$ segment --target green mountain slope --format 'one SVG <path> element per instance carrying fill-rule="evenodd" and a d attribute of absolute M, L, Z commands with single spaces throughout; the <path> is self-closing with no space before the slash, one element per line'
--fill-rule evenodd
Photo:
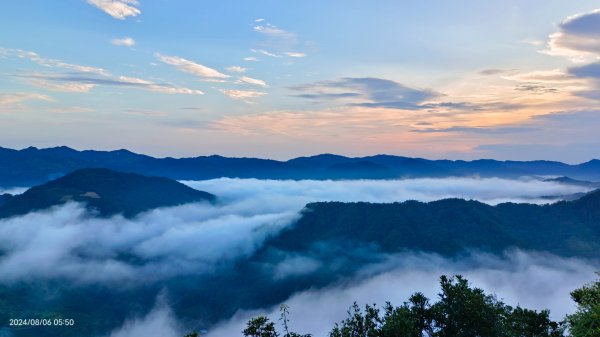
<path fill-rule="evenodd" d="M 6 199 L 3 205 L 0 205 L 0 218 L 25 214 L 32 211 L 44 209 L 71 201 L 82 202 L 86 204 L 88 208 L 101 216 L 108 216 L 116 214 L 122 214 L 127 217 L 131 217 L 148 210 L 160 207 L 174 206 L 187 203 L 203 201 L 214 202 L 215 196 L 209 193 L 193 189 L 185 185 L 167 178 L 157 177 L 148 177 L 136 174 L 118 172 L 106 169 L 81 169 L 60 178 L 32 188 L 22 194 Z"/>
<path fill-rule="evenodd" d="M 425 203 L 414 201 L 387 204 L 326 202 L 307 204 L 302 217 L 296 224 L 272 239 L 269 244 L 278 249 L 289 251 L 307 251 L 317 242 L 351 242 L 375 245 L 388 252 L 411 250 L 435 252 L 444 255 L 453 255 L 470 248 L 486 251 L 497 252 L 513 247 L 546 251 L 565 256 L 600 257 L 600 189 L 574 201 L 543 205 L 506 203 L 492 206 L 480 202 L 457 199 L 448 199 Z"/>

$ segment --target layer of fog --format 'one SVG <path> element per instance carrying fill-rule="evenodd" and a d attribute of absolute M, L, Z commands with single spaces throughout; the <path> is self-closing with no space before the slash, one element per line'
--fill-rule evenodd
<path fill-rule="evenodd" d="M 269 234 L 275 232 L 292 221 L 297 215 L 296 210 L 283 209 L 278 212 L 272 212 L 266 207 L 258 209 L 252 202 L 214 206 L 200 203 L 155 210 L 130 220 L 119 216 L 108 219 L 91 218 L 81 204 L 71 203 L 49 210 L 0 221 L 0 249 L 5 253 L 0 260 L 0 282 L 11 282 L 41 278 L 62 278 L 81 283 L 108 282 L 148 282 L 161 280 L 183 273 L 200 273 L 213 272 L 219 265 L 236 258 L 251 254 Z M 127 255 L 139 258 L 145 262 L 130 263 L 118 257 Z"/>
<path fill-rule="evenodd" d="M 28 189 L 23 187 L 4 188 L 0 186 L 0 195 L 5 194 L 9 194 L 13 195 L 20 194 L 26 191 Z"/>
<path fill-rule="evenodd" d="M 146 316 L 140 317 L 131 317 L 120 327 L 112 332 L 109 337 L 146 337 L 150 336 L 171 337 L 182 337 L 184 334 L 183 329 L 178 322 L 172 311 L 168 305 L 168 299 L 166 293 L 162 292 L 157 298 L 155 306 Z"/>
<path fill-rule="evenodd" d="M 571 291 L 593 280 L 599 266 L 583 260 L 562 258 L 549 255 L 511 251 L 500 257 L 477 253 L 462 259 L 448 259 L 432 254 L 401 254 L 389 256 L 385 263 L 367 267 L 354 280 L 319 290 L 310 290 L 293 295 L 284 302 L 290 307 L 291 330 L 303 333 L 312 333 L 315 337 L 326 336 L 335 323 L 347 317 L 346 311 L 355 300 L 361 305 L 377 303 L 381 305 L 388 301 L 398 306 L 408 300 L 409 296 L 417 291 L 423 292 L 431 301 L 436 301 L 439 290 L 439 276 L 460 274 L 466 277 L 472 285 L 483 289 L 509 305 L 541 310 L 550 308 L 552 319 L 562 320 L 567 313 L 573 313 L 574 305 L 569 295 Z M 249 318 L 265 314 L 278 324 L 279 315 L 278 306 L 260 310 L 239 312 L 232 318 L 219 324 L 209 331 L 206 337 L 240 336 L 245 324 Z"/>
<path fill-rule="evenodd" d="M 154 210 L 129 220 L 119 216 L 108 219 L 91 218 L 81 205 L 70 204 L 13 218 L 0 220 L 0 282 L 7 283 L 23 280 L 61 278 L 83 283 L 108 282 L 150 282 L 165 279 L 183 273 L 209 273 L 234 259 L 252 254 L 266 238 L 293 222 L 304 205 L 312 201 L 358 201 L 389 202 L 413 199 L 426 201 L 449 197 L 459 197 L 487 202 L 512 201 L 547 202 L 544 196 L 566 195 L 588 191 L 585 188 L 535 180 L 475 179 L 457 178 L 453 179 L 424 179 L 389 181 L 281 181 L 246 179 L 219 179 L 186 183 L 190 186 L 216 194 L 220 201 L 217 205 L 193 204 Z M 277 271 L 278 275 L 289 273 L 291 269 L 282 265 Z M 125 261 L 122 256 L 134 257 L 135 264 Z"/>
<path fill-rule="evenodd" d="M 433 178 L 394 180 L 365 180 L 327 181 L 305 180 L 296 181 L 286 180 L 270 180 L 222 178 L 202 181 L 182 181 L 186 184 L 194 188 L 214 193 L 224 200 L 235 200 L 251 198 L 257 195 L 267 195 L 272 198 L 285 199 L 290 204 L 303 205 L 309 202 L 320 201 L 336 201 L 351 202 L 356 201 L 379 202 L 383 203 L 408 200 L 431 201 L 446 198 L 460 198 L 477 200 L 490 204 L 495 204 L 503 202 L 523 202 L 543 204 L 558 200 L 562 197 L 584 192 L 590 192 L 592 188 L 570 185 L 530 178 L 515 180 L 496 178 Z"/>

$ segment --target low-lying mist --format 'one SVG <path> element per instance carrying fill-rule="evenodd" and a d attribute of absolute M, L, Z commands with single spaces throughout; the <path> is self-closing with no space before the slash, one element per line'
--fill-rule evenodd
<path fill-rule="evenodd" d="M 159 331 L 161 336 L 182 336 L 188 327 L 176 315 L 169 304 L 168 280 L 183 275 L 211 275 L 229 269 L 237 259 L 253 256 L 268 238 L 293 223 L 306 203 L 321 201 L 337 201 L 398 202 L 408 200 L 428 201 L 452 197 L 473 199 L 492 204 L 508 201 L 538 203 L 547 203 L 576 193 L 589 192 L 588 188 L 532 179 L 514 180 L 491 178 L 449 178 L 443 179 L 324 181 L 285 181 L 246 179 L 221 179 L 183 182 L 191 187 L 215 194 L 219 198 L 216 204 L 200 203 L 153 210 L 131 219 L 115 216 L 111 218 L 96 218 L 89 214 L 82 205 L 73 203 L 0 221 L 0 284 L 11 285 L 27 282 L 59 281 L 74 286 L 106 285 L 115 289 L 133 289 L 142 285 L 163 282 L 167 285 L 164 294 L 159 295 L 155 309 L 133 313 L 123 326 L 114 328 L 111 336 L 144 336 Z M 421 291 L 431 298 L 436 296 L 439 275 L 462 273 L 474 284 L 505 299 L 507 303 L 540 309 L 550 308 L 554 318 L 559 319 L 573 308 L 569 296 L 570 291 L 593 279 L 597 262 L 575 259 L 567 259 L 537 253 L 513 251 L 503 256 L 494 256 L 478 253 L 459 259 L 448 259 L 437 255 L 411 252 L 379 256 L 355 274 L 323 289 L 314 289 L 294 294 L 285 301 L 292 309 L 292 327 L 296 330 L 322 336 L 331 328 L 333 323 L 342 319 L 349 305 L 355 300 L 362 304 L 389 301 L 399 305 L 415 291 Z M 263 267 L 271 276 L 270 282 L 285 282 L 299 275 L 307 275 L 324 265 L 316 256 L 293 255 Z M 209 336 L 239 336 L 246 320 L 253 315 L 266 312 L 277 318 L 275 307 L 257 311 L 240 311 L 233 317 L 210 329 Z"/>
<path fill-rule="evenodd" d="M 20 194 L 26 191 L 28 189 L 23 187 L 4 188 L 0 186 L 0 195 L 5 194 L 11 194 L 13 195 Z"/>
<path fill-rule="evenodd" d="M 272 199 L 283 199 L 291 203 L 304 204 L 315 201 L 337 201 L 348 202 L 359 201 L 384 203 L 409 200 L 430 201 L 446 198 L 455 198 L 472 199 L 491 204 L 495 204 L 503 202 L 524 202 L 541 204 L 559 200 L 563 197 L 582 192 L 589 192 L 591 188 L 529 178 L 516 180 L 497 178 L 429 178 L 394 180 L 327 180 L 323 181 L 307 180 L 294 181 L 290 180 L 270 180 L 222 178 L 202 181 L 181 181 L 191 187 L 210 192 L 226 200 L 248 199 L 257 196 L 267 196 Z"/>
<path fill-rule="evenodd" d="M 407 253 L 387 256 L 385 262 L 367 267 L 354 278 L 324 289 L 314 289 L 295 294 L 284 302 L 291 307 L 290 330 L 312 334 L 316 337 L 326 336 L 336 322 L 346 318 L 346 311 L 355 300 L 361 305 L 375 303 L 382 306 L 387 300 L 396 305 L 402 304 L 416 291 L 422 292 L 433 301 L 438 298 L 440 276 L 460 274 L 466 277 L 473 286 L 479 287 L 510 305 L 540 310 L 550 309 L 552 320 L 562 320 L 566 314 L 573 312 L 575 307 L 569 293 L 580 286 L 593 280 L 595 271 L 600 267 L 596 264 L 578 259 L 567 259 L 549 255 L 512 250 L 501 256 L 493 256 L 482 253 L 473 253 L 461 259 L 448 259 L 435 254 Z M 131 319 L 125 326 L 115 330 L 114 336 L 145 336 L 136 332 L 147 331 L 148 326 L 152 326 L 153 331 L 161 331 L 161 336 L 182 336 L 185 332 L 165 302 L 160 300 L 148 316 Z M 249 318 L 265 314 L 278 324 L 279 315 L 278 306 L 258 310 L 240 311 L 231 318 L 216 325 L 203 336 L 212 337 L 240 336 Z"/>
<path fill-rule="evenodd" d="M 252 254 L 266 238 L 292 222 L 306 203 L 316 201 L 352 201 L 391 202 L 411 199 L 427 201 L 450 197 L 474 199 L 490 203 L 509 201 L 548 202 L 547 196 L 561 196 L 590 190 L 586 188 L 536 180 L 511 180 L 492 178 L 451 178 L 380 181 L 370 180 L 342 181 L 285 181 L 246 179 L 222 179 L 184 182 L 190 186 L 215 194 L 221 200 L 217 205 L 193 204 L 154 210 L 129 220 L 119 216 L 106 219 L 90 217 L 81 205 L 71 204 L 0 221 L 0 250 L 4 252 L 0 260 L 0 283 L 39 278 L 63 278 L 82 283 L 107 282 L 114 281 L 132 283 L 157 281 L 180 274 L 207 273 L 235 258 Z M 119 259 L 123 254 L 141 259 L 143 263 L 132 264 Z"/>

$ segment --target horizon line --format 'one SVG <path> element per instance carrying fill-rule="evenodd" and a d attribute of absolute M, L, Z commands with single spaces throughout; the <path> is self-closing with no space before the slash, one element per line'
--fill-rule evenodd
<path fill-rule="evenodd" d="M 421 160 L 434 161 L 469 162 L 484 161 L 509 162 L 546 162 L 559 163 L 571 166 L 576 166 L 598 161 L 600 161 L 600 158 L 592 158 L 586 161 L 571 163 L 558 160 L 538 159 L 524 160 L 485 158 L 480 158 L 468 160 L 465 159 L 431 158 L 406 156 L 393 154 L 381 153 L 359 156 L 345 155 L 327 152 L 318 153 L 293 157 L 285 160 L 279 159 L 261 157 L 245 156 L 226 156 L 217 153 L 193 156 L 182 156 L 178 157 L 170 156 L 156 156 L 134 151 L 124 148 L 107 150 L 97 149 L 80 149 L 65 145 L 41 147 L 34 146 L 30 146 L 19 149 L 0 146 L 0 149 L 15 151 L 19 152 L 29 150 L 35 150 L 40 151 L 58 149 L 65 149 L 80 152 L 90 151 L 95 152 L 128 152 L 135 155 L 144 156 L 156 159 L 165 159 L 169 158 L 176 159 L 186 159 L 206 157 L 219 157 L 231 159 L 254 159 L 281 162 L 288 162 L 295 159 L 304 158 L 310 158 L 322 156 L 332 156 L 341 157 L 349 159 L 367 159 L 372 157 L 383 156 Z"/>

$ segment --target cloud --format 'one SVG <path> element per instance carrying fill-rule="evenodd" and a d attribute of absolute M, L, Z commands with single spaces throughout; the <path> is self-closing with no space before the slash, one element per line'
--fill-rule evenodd
<path fill-rule="evenodd" d="M 255 57 L 246 57 L 242 60 L 246 61 L 255 62 L 259 61 L 259 59 Z"/>
<path fill-rule="evenodd" d="M 189 94 L 202 95 L 203 91 L 173 85 L 168 83 L 158 83 L 151 81 L 134 77 L 114 75 L 107 71 L 101 68 L 80 65 L 68 63 L 58 60 L 44 58 L 34 52 L 17 49 L 6 49 L 0 48 L 0 55 L 9 56 L 30 60 L 42 66 L 46 69 L 57 70 L 52 72 L 33 72 L 17 74 L 13 76 L 25 79 L 31 84 L 35 86 L 54 91 L 86 93 L 100 85 L 117 86 L 135 88 L 158 92 L 173 94 Z"/>
<path fill-rule="evenodd" d="M 497 139 L 484 139 L 472 149 L 478 158 L 485 157 L 518 160 L 531 160 L 531 154 L 535 153 L 537 159 L 556 159 L 556 153 L 563 154 L 562 160 L 574 163 L 584 162 L 597 157 L 598 153 L 597 149 L 600 145 L 595 136 L 600 125 L 600 111 L 596 109 L 580 109 L 574 110 L 559 111 L 530 117 L 527 122 L 521 125 L 515 125 L 515 127 L 523 127 L 535 129 L 530 131 L 531 134 L 525 133 L 514 133 L 509 137 Z"/>
<path fill-rule="evenodd" d="M 580 78 L 590 78 L 600 80 L 600 62 L 595 62 L 597 63 L 593 63 L 581 66 L 576 67 L 572 67 L 568 69 L 568 73 L 573 76 Z"/>
<path fill-rule="evenodd" d="M 298 58 L 302 58 L 308 56 L 304 53 L 298 52 L 285 52 L 284 54 L 290 57 Z"/>
<path fill-rule="evenodd" d="M 255 22 L 259 23 L 253 26 L 253 30 L 266 38 L 257 44 L 263 48 L 252 49 L 253 52 L 259 53 L 271 57 L 280 58 L 284 55 L 297 58 L 305 57 L 306 53 L 298 51 L 299 47 L 299 40 L 296 34 L 285 30 L 269 23 L 265 23 L 263 19 Z"/>
<path fill-rule="evenodd" d="M 346 98 L 352 98 L 355 99 L 347 104 L 356 106 L 414 110 L 423 108 L 421 104 L 439 96 L 439 94 L 427 89 L 419 89 L 411 88 L 397 82 L 391 80 L 376 78 L 344 78 L 336 80 L 318 82 L 292 87 L 293 90 L 306 92 L 298 97 L 316 100 L 326 100 Z"/>
<path fill-rule="evenodd" d="M 279 206 L 280 212 L 268 213 L 264 207 L 258 213 L 247 207 L 253 202 L 245 201 L 221 208 L 205 205 L 189 205 L 173 209 L 156 210 L 131 221 L 118 217 L 107 219 L 90 218 L 79 205 L 69 204 L 50 210 L 1 221 L 3 235 L 13 231 L 14 237 L 0 239 L 0 246 L 4 253 L 0 261 L 0 283 L 11 283 L 24 280 L 49 279 L 67 280 L 76 284 L 113 284 L 117 282 L 124 287 L 163 280 L 182 274 L 194 275 L 214 272 L 217 265 L 251 254 L 264 239 L 296 218 L 296 213 Z M 128 254 L 142 260 L 140 264 L 117 259 L 118 254 Z M 37 266 L 35 261 L 44 261 L 44 267 Z"/>
<path fill-rule="evenodd" d="M 546 202 L 545 195 L 565 195 L 586 190 L 585 188 L 529 179 L 518 180 L 461 178 L 376 181 L 288 181 L 226 178 L 201 181 L 185 181 L 187 185 L 219 195 L 220 202 L 216 205 L 199 203 L 153 210 L 130 220 L 119 217 L 94 219 L 79 205 L 71 203 L 60 207 L 0 221 L 0 284 L 11 286 L 20 282 L 48 284 L 59 283 L 71 289 L 107 288 L 114 292 L 104 293 L 107 297 L 128 294 L 164 287 L 182 296 L 181 280 L 199 281 L 216 276 L 227 276 L 238 260 L 250 257 L 262 248 L 265 240 L 295 222 L 307 201 L 351 201 L 390 202 L 411 199 L 427 201 L 449 196 L 471 198 L 489 202 L 516 201 Z M 499 257 L 476 253 L 459 259 L 446 259 L 433 254 L 407 253 L 388 255 L 365 251 L 370 256 L 356 274 L 344 274 L 344 278 L 324 288 L 316 288 L 291 295 L 285 302 L 292 306 L 294 328 L 319 333 L 344 317 L 348 305 L 355 300 L 365 303 L 391 301 L 399 305 L 413 291 L 425 291 L 428 296 L 435 297 L 438 277 L 442 274 L 463 273 L 475 284 L 497 294 L 512 304 L 519 303 L 530 307 L 554 309 L 557 315 L 570 310 L 568 291 L 591 279 L 596 266 L 581 260 L 515 252 Z M 166 293 L 158 297 L 153 309 L 132 305 L 135 309 L 120 327 L 113 328 L 111 337 L 156 335 L 165 336 L 183 336 L 182 327 L 190 322 L 189 316 L 178 319 L 173 312 L 182 313 L 181 306 L 173 305 L 174 311 L 169 308 Z M 274 259 L 259 260 L 256 271 L 263 272 L 267 281 L 276 286 L 304 278 L 330 266 L 318 255 L 282 252 Z M 211 329 L 209 336 L 231 336 L 240 334 L 239 328 L 250 316 L 260 313 L 240 311 L 235 317 Z M 210 311 L 210 304 L 196 303 L 196 310 L 203 305 Z"/>
<path fill-rule="evenodd" d="M 501 126 L 493 127 L 476 127 L 456 126 L 446 128 L 428 128 L 416 129 L 412 130 L 413 132 L 428 133 L 449 133 L 453 132 L 466 133 L 496 134 L 509 134 L 526 132 L 537 131 L 537 128 L 527 127 L 505 127 Z"/>
<path fill-rule="evenodd" d="M 0 187 L 0 195 L 5 194 L 10 194 L 12 195 L 21 194 L 27 190 L 27 188 L 22 187 L 18 187 L 4 188 Z"/>
<path fill-rule="evenodd" d="M 205 93 L 203 91 L 182 87 L 178 87 L 167 84 L 158 84 L 154 82 L 142 79 L 132 77 L 120 76 L 116 83 L 121 83 L 122 85 L 136 87 L 144 88 L 148 90 L 153 91 L 172 94 L 189 94 L 202 95 Z"/>
<path fill-rule="evenodd" d="M 548 199 L 543 196 L 567 196 L 575 193 L 591 191 L 587 188 L 531 179 L 514 180 L 497 178 L 428 178 L 397 180 L 366 180 L 332 181 L 303 180 L 299 181 L 287 180 L 267 180 L 222 178 L 203 181 L 184 181 L 182 182 L 196 189 L 204 190 L 217 195 L 224 200 L 239 200 L 252 199 L 261 196 L 297 207 L 301 207 L 310 202 L 323 201 L 335 201 L 350 202 L 359 201 L 383 203 L 409 200 L 432 201 L 444 198 L 459 198 L 479 200 L 486 203 L 493 204 L 510 201 L 515 202 L 547 203 Z"/>
<path fill-rule="evenodd" d="M 231 66 L 227 68 L 226 69 L 231 72 L 242 73 L 246 72 L 247 69 L 243 67 L 239 66 Z"/>
<path fill-rule="evenodd" d="M 268 93 L 251 90 L 244 90 L 224 89 L 220 89 L 221 92 L 233 99 L 243 101 L 247 103 L 252 103 L 252 99 L 257 98 L 258 98 L 267 94 Z"/>
<path fill-rule="evenodd" d="M 524 39 L 519 42 L 527 44 L 534 46 L 540 46 L 544 44 L 545 42 L 545 41 L 538 39 Z"/>
<path fill-rule="evenodd" d="M 34 52 L 18 49 L 10 49 L 0 48 L 0 55 L 9 56 L 25 59 L 27 59 L 40 65 L 49 68 L 57 68 L 70 70 L 79 72 L 92 73 L 103 75 L 108 75 L 107 71 L 101 68 L 80 65 L 68 63 L 61 61 L 53 59 L 44 58 Z"/>
<path fill-rule="evenodd" d="M 51 97 L 45 95 L 33 93 L 0 93 L 0 106 L 9 106 L 32 100 L 53 101 Z"/>
<path fill-rule="evenodd" d="M 289 256 L 280 262 L 273 266 L 271 272 L 275 280 L 279 280 L 294 276 L 305 275 L 309 274 L 315 271 L 322 266 L 321 262 L 313 258 L 300 255 L 292 255 L 294 256 Z"/>
<path fill-rule="evenodd" d="M 97 86 L 96 84 L 90 83 L 68 82 L 53 81 L 58 78 L 50 75 L 35 74 L 37 75 L 30 75 L 29 79 L 29 83 L 35 86 L 49 90 L 53 91 L 68 92 L 82 93 L 86 93 L 90 91 Z M 22 77 L 28 77 L 23 75 L 22 75 Z"/>
<path fill-rule="evenodd" d="M 135 0 L 87 0 L 88 4 L 90 4 L 100 9 L 112 17 L 119 20 L 123 20 L 130 16 L 134 17 L 142 13 L 137 7 L 139 6 L 139 2 Z"/>
<path fill-rule="evenodd" d="M 167 304 L 165 293 L 159 295 L 154 308 L 144 317 L 137 317 L 128 319 L 121 327 L 113 331 L 110 335 L 110 337 L 145 337 L 149 336 L 172 337 L 180 337 L 184 335 L 184 332 L 179 325 L 174 314 Z"/>
<path fill-rule="evenodd" d="M 510 70 L 501 69 L 492 68 L 488 69 L 485 69 L 478 72 L 480 75 L 484 75 L 488 76 L 489 75 L 493 75 L 502 74 L 507 72 Z"/>
<path fill-rule="evenodd" d="M 164 117 L 170 115 L 166 112 L 162 111 L 142 110 L 132 109 L 126 109 L 125 112 L 132 115 L 146 116 L 159 117 Z"/>
<path fill-rule="evenodd" d="M 575 62 L 583 62 L 592 59 L 596 59 L 600 58 L 600 8 L 590 12 L 578 14 L 569 17 L 559 24 L 559 30 L 549 36 L 549 41 L 547 45 L 547 49 L 543 51 L 546 54 L 565 57 Z"/>
<path fill-rule="evenodd" d="M 236 83 L 243 83 L 261 86 L 264 87 L 269 87 L 269 86 L 266 82 L 262 80 L 249 77 L 245 76 L 241 76 Z"/>
<path fill-rule="evenodd" d="M 516 73 L 504 76 L 503 77 L 504 79 L 521 82 L 544 83 L 553 84 L 568 83 L 572 83 L 578 79 L 571 77 L 568 73 L 561 69 L 553 69 L 551 70 L 540 70 Z"/>
<path fill-rule="evenodd" d="M 558 89 L 538 84 L 528 83 L 524 83 L 526 84 L 520 84 L 515 87 L 515 90 L 524 92 L 535 93 L 543 94 L 552 93 L 556 93 L 560 91 Z"/>
<path fill-rule="evenodd" d="M 83 113 L 97 111 L 94 109 L 89 107 L 81 106 L 57 106 L 59 107 L 49 108 L 48 110 L 49 112 L 54 113 L 64 114 L 65 113 Z"/>
<path fill-rule="evenodd" d="M 296 40 L 296 35 L 290 32 L 286 31 L 271 24 L 268 23 L 263 25 L 257 25 L 253 27 L 254 31 L 272 38 L 276 38 L 285 40 L 292 41 Z"/>
<path fill-rule="evenodd" d="M 251 49 L 252 52 L 257 53 L 263 54 L 263 55 L 276 58 L 281 58 L 282 56 L 278 54 L 273 53 L 263 49 Z"/>
<path fill-rule="evenodd" d="M 293 222 L 306 203 L 317 201 L 348 201 L 391 202 L 412 199 L 427 201 L 448 197 L 476 199 L 491 203 L 508 201 L 549 202 L 544 196 L 561 196 L 589 190 L 585 188 L 535 180 L 478 179 L 456 178 L 377 181 L 364 180 L 350 181 L 288 181 L 245 179 L 220 179 L 184 182 L 190 186 L 218 195 L 221 203 L 214 205 L 200 203 L 153 210 L 130 220 L 117 216 L 107 219 L 90 217 L 80 205 L 71 203 L 62 206 L 17 217 L 0 220 L 0 283 L 7 284 L 22 281 L 47 280 L 61 280 L 75 284 L 118 284 L 123 287 L 159 282 L 181 275 L 201 275 L 210 273 L 240 258 L 252 255 L 265 240 Z M 300 256 L 290 256 L 274 267 L 280 277 L 285 278 L 291 275 L 290 265 L 300 268 L 305 273 L 316 266 L 315 262 Z M 128 255 L 131 259 L 119 259 Z"/>
<path fill-rule="evenodd" d="M 171 65 L 175 67 L 181 71 L 189 73 L 198 76 L 202 78 L 213 79 L 223 79 L 231 77 L 214 69 L 208 67 L 183 58 L 175 56 L 165 56 L 160 54 L 156 54 L 157 59 L 164 63 Z"/>
<path fill-rule="evenodd" d="M 72 72 L 66 74 L 44 73 L 39 73 L 23 74 L 18 76 L 29 80 L 32 85 L 44 88 L 49 90 L 85 93 L 98 86 L 114 86 L 145 90 L 170 94 L 189 94 L 200 95 L 204 94 L 202 91 L 188 88 L 175 86 L 167 83 L 157 83 L 147 80 L 133 77 L 108 75 L 104 76 L 92 75 L 85 73 Z"/>
<path fill-rule="evenodd" d="M 111 40 L 111 43 L 114 45 L 121 46 L 125 46 L 130 47 L 135 45 L 136 43 L 134 39 L 130 37 L 126 37 L 122 38 L 116 38 Z"/>
<path fill-rule="evenodd" d="M 390 255 L 381 263 L 365 267 L 356 278 L 322 289 L 313 289 L 295 294 L 284 301 L 290 308 L 290 330 L 321 336 L 326 336 L 335 323 L 347 317 L 347 310 L 355 300 L 361 305 L 376 303 L 381 306 L 388 300 L 395 305 L 402 305 L 415 291 L 420 291 L 433 301 L 438 300 L 439 286 L 439 275 L 463 274 L 473 286 L 481 288 L 488 293 L 494 294 L 507 304 L 540 310 L 550 309 L 553 320 L 562 320 L 565 314 L 574 312 L 575 306 L 569 295 L 570 291 L 594 279 L 594 273 L 598 266 L 589 261 L 518 251 L 511 251 L 500 257 L 478 253 L 474 253 L 459 260 L 449 259 L 433 254 L 406 253 Z M 240 311 L 229 320 L 223 322 L 208 331 L 206 337 L 233 336 L 242 331 L 247 320 L 260 314 L 265 314 L 275 320 L 279 316 L 278 307 L 249 311 Z"/>

